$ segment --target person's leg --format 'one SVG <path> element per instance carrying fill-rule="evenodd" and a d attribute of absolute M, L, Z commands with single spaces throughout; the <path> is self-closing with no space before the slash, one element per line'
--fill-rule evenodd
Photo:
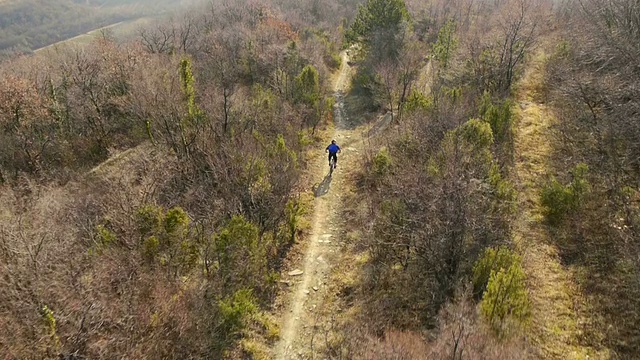
<path fill-rule="evenodd" d="M 337 153 L 332 155 L 334 160 L 334 167 L 337 167 Z"/>

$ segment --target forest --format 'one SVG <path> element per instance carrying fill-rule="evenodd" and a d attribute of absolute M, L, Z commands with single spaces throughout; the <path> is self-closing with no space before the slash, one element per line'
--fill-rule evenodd
<path fill-rule="evenodd" d="M 124 42 L 104 34 L 88 44 L 68 44 L 33 55 L 18 54 L 100 25 L 148 14 L 146 5 L 121 2 L 0 3 L 0 49 L 18 50 L 0 64 L 0 359 L 640 359 L 640 64 L 640 8 L 636 0 L 323 0 L 211 0 L 175 17 L 155 21 Z M 343 150 L 335 174 L 327 177 L 325 146 L 337 138 Z M 123 5 L 132 11 L 122 18 L 110 11 Z M 323 268 L 323 280 L 312 277 Z"/>

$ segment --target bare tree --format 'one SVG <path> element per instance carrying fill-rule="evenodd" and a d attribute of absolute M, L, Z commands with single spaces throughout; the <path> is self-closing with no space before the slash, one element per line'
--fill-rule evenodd
<path fill-rule="evenodd" d="M 474 80 L 480 92 L 487 90 L 500 95 L 507 94 L 515 80 L 526 55 L 535 43 L 539 29 L 538 25 L 547 10 L 537 1 L 509 0 L 500 6 L 493 7 L 489 12 L 487 21 L 478 23 L 472 28 L 466 41 L 471 61 Z M 490 13 L 497 11 L 497 15 Z"/>
<path fill-rule="evenodd" d="M 176 41 L 176 30 L 172 25 L 164 23 L 158 23 L 154 29 L 150 29 L 146 27 L 139 29 L 139 34 L 140 40 L 144 47 L 151 53 L 168 53 L 173 52 Z"/>

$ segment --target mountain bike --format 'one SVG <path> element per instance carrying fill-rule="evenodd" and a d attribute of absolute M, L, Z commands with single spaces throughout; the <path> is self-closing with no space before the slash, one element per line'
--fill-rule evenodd
<path fill-rule="evenodd" d="M 335 162 L 333 157 L 331 157 L 331 159 L 329 161 L 329 176 L 332 176 L 332 174 L 335 168 Z"/>

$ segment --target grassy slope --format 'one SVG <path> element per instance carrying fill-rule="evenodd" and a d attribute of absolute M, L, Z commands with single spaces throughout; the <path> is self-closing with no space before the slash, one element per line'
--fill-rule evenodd
<path fill-rule="evenodd" d="M 533 304 L 532 332 L 529 337 L 531 342 L 538 349 L 540 358 L 568 359 L 609 358 L 608 350 L 597 350 L 581 345 L 582 330 L 589 319 L 589 308 L 586 300 L 578 290 L 574 277 L 574 269 L 567 268 L 560 263 L 558 252 L 544 223 L 542 209 L 539 199 L 540 191 L 550 172 L 548 162 L 552 150 L 551 145 L 550 126 L 555 120 L 549 108 L 538 100 L 543 79 L 544 67 L 547 57 L 544 50 L 538 50 L 530 62 L 523 78 L 517 85 L 515 96 L 516 100 L 515 111 L 517 119 L 515 149 L 516 162 L 515 167 L 516 181 L 519 193 L 518 205 L 519 213 L 514 228 L 514 239 L 517 247 L 524 256 L 524 265 L 528 278 Z"/>

